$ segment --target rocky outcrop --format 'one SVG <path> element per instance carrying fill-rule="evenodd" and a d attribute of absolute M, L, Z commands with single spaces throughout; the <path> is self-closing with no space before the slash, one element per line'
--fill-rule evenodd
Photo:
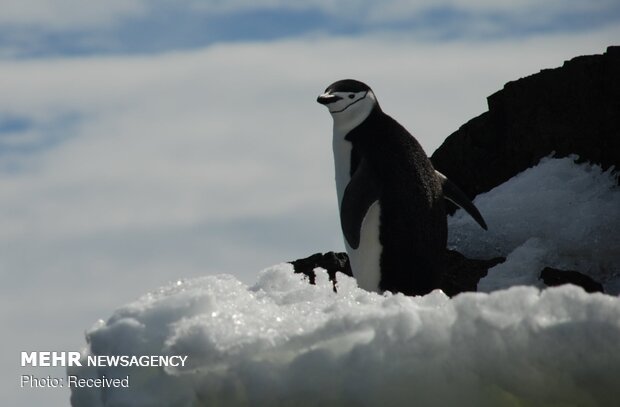
<path fill-rule="evenodd" d="M 470 259 L 453 250 L 446 250 L 446 268 L 440 288 L 451 297 L 463 292 L 475 292 L 479 281 L 487 275 L 490 268 L 505 261 L 504 257 L 499 257 L 487 260 Z M 315 284 L 315 268 L 322 268 L 326 270 L 333 285 L 334 292 L 337 292 L 337 272 L 352 276 L 348 255 L 344 253 L 327 252 L 329 253 L 317 253 L 305 258 L 289 262 L 294 266 L 294 272 L 303 274 L 307 277 L 310 284 Z M 566 284 L 571 284 L 581 287 L 587 292 L 604 292 L 603 286 L 588 276 L 576 271 L 555 269 L 547 266 L 541 271 L 539 279 L 548 287 Z"/>
<path fill-rule="evenodd" d="M 616 170 L 620 169 L 620 46 L 609 47 L 603 55 L 580 56 L 564 63 L 562 67 L 544 70 L 538 73 L 506 84 L 503 89 L 488 97 L 488 111 L 464 124 L 461 128 L 447 138 L 431 157 L 434 166 L 459 186 L 471 198 L 501 184 L 520 172 L 538 163 L 540 159 L 553 153 L 559 158 L 576 153 L 581 160 L 600 164 L 605 170 L 614 165 Z"/>
<path fill-rule="evenodd" d="M 449 296 L 453 296 L 459 293 L 469 291 L 476 291 L 478 282 L 482 278 L 487 275 L 488 269 L 506 260 L 500 257 L 489 260 L 482 260 L 468 259 L 456 251 L 446 250 L 446 269 L 443 281 L 440 288 Z M 306 258 L 297 260 L 290 262 L 294 267 L 295 273 L 302 273 L 308 278 L 310 284 L 315 284 L 315 268 L 319 267 L 326 270 L 333 285 L 335 293 L 337 290 L 337 271 L 352 277 L 352 274 L 347 253 L 339 253 L 329 252 L 324 254 L 318 253 L 312 255 Z"/>
<path fill-rule="evenodd" d="M 315 279 L 316 275 L 314 270 L 317 268 L 322 268 L 326 270 L 330 280 L 333 284 L 334 292 L 337 292 L 337 282 L 336 273 L 339 272 L 352 277 L 351 267 L 347 253 L 341 253 L 329 252 L 327 253 L 317 253 L 305 258 L 289 262 L 294 266 L 294 272 L 304 274 L 308 279 L 311 284 L 315 284 Z"/>
<path fill-rule="evenodd" d="M 498 257 L 487 260 L 477 259 L 469 259 L 458 252 L 453 250 L 446 250 L 446 267 L 440 288 L 449 296 L 452 297 L 463 292 L 476 292 L 478 283 L 483 278 L 488 274 L 488 270 L 496 265 L 505 262 L 505 257 Z"/>
<path fill-rule="evenodd" d="M 556 286 L 566 284 L 573 284 L 582 287 L 585 291 L 590 293 L 595 292 L 604 292 L 603 286 L 588 276 L 576 271 L 568 270 L 561 270 L 549 267 L 545 267 L 540 274 L 540 279 L 548 286 Z"/>

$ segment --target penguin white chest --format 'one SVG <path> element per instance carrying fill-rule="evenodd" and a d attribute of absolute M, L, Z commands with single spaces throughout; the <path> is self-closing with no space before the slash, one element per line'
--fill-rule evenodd
<path fill-rule="evenodd" d="M 357 281 L 359 287 L 369 291 L 380 292 L 379 285 L 381 279 L 380 262 L 382 250 L 380 239 L 380 219 L 381 211 L 380 204 L 377 200 L 369 208 L 362 222 L 360 233 L 360 243 L 357 249 L 351 248 L 345 238 L 345 246 L 348 253 L 353 274 Z M 342 133 L 335 127 L 333 136 L 333 145 L 336 185 L 339 208 L 341 208 L 344 192 L 351 178 L 351 159 L 352 143 L 345 139 L 346 133 Z"/>
<path fill-rule="evenodd" d="M 369 291 L 381 292 L 379 286 L 381 278 L 381 267 L 380 263 L 382 251 L 382 246 L 380 240 L 380 218 L 381 212 L 380 203 L 377 201 L 371 205 L 362 223 L 360 237 L 360 246 L 356 249 L 352 249 L 345 240 L 345 244 L 350 261 L 353 274 L 357 281 L 359 287 Z"/>

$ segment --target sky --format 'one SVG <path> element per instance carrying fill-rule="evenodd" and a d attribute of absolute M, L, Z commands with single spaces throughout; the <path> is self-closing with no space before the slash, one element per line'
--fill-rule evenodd
<path fill-rule="evenodd" d="M 1 321 L 5 338 L 0 383 L 12 406 L 67 405 L 67 391 L 19 388 L 19 351 L 74 350 L 84 346 L 84 330 L 119 306 L 170 281 L 227 272 L 251 285 L 260 269 L 317 252 L 343 249 L 336 207 L 331 150 L 331 117 L 314 99 L 332 82 L 352 76 L 372 86 L 384 110 L 402 123 L 417 137 L 429 155 L 458 127 L 486 110 L 486 98 L 509 81 L 557 66 L 576 55 L 601 53 L 620 38 L 620 4 L 615 1 L 487 1 L 342 1 L 285 1 L 113 0 L 102 2 L 76 0 L 0 0 L 0 231 Z M 49 374 L 63 375 L 61 368 Z"/>

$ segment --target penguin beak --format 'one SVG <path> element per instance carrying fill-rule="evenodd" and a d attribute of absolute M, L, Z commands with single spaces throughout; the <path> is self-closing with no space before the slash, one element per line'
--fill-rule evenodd
<path fill-rule="evenodd" d="M 341 97 L 328 93 L 324 93 L 317 97 L 317 102 L 321 104 L 326 105 L 330 104 L 342 99 Z"/>

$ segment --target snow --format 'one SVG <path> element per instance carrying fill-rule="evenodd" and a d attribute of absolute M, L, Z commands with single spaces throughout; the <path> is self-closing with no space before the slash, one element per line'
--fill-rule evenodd
<path fill-rule="evenodd" d="M 450 299 L 439 289 L 423 297 L 371 293 L 358 288 L 352 278 L 338 274 L 338 293 L 334 293 L 325 271 L 317 270 L 317 286 L 311 286 L 286 263 L 261 271 L 255 284 L 249 287 L 228 274 L 174 282 L 116 310 L 107 321 L 100 321 L 87 332 L 86 355 L 188 355 L 187 364 L 181 367 L 73 367 L 67 373 L 84 377 L 130 378 L 130 388 L 72 388 L 73 406 L 349 405 L 489 406 L 518 405 L 614 405 L 620 397 L 617 381 L 620 376 L 620 297 L 604 294 L 588 294 L 580 288 L 570 285 L 541 290 L 536 275 L 545 266 L 566 266 L 603 279 L 607 289 L 617 287 L 619 258 L 617 229 L 620 224 L 620 194 L 613 175 L 589 164 L 574 164 L 572 159 L 548 159 L 475 200 L 490 226 L 488 235 L 477 232 L 475 224 L 458 211 L 450 220 L 450 244 L 470 256 L 489 257 L 506 254 L 508 260 L 492 269 L 478 287 L 490 293 L 465 293 Z"/>
<path fill-rule="evenodd" d="M 487 292 L 520 284 L 541 286 L 537 279 L 540 272 L 545 266 L 566 270 L 575 270 L 587 274 L 603 284 L 607 293 L 620 294 L 620 196 L 620 189 L 617 184 L 617 176 L 610 170 L 603 172 L 599 166 L 586 163 L 574 164 L 576 156 L 559 159 L 546 157 L 536 166 L 526 170 L 487 193 L 476 196 L 475 203 L 490 227 L 487 233 L 461 210 L 449 219 L 449 246 L 472 258 L 489 258 L 497 256 L 507 256 L 507 261 L 491 269 L 488 276 L 479 283 L 478 289 Z"/>

